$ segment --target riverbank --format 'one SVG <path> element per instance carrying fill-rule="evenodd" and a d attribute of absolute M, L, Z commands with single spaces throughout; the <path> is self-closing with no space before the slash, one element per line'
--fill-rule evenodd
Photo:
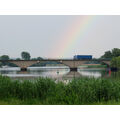
<path fill-rule="evenodd" d="M 120 79 L 118 78 L 91 78 L 85 77 L 77 78 L 67 84 L 65 84 L 62 82 L 57 83 L 51 79 L 47 78 L 40 78 L 33 81 L 26 81 L 12 80 L 8 77 L 6 77 L 0 76 L 0 104 L 3 105 L 7 105 L 5 104 L 12 105 L 18 105 L 16 104 L 25 105 L 72 105 L 91 105 L 95 104 L 99 105 L 104 104 L 120 104 Z"/>
<path fill-rule="evenodd" d="M 107 65 L 88 65 L 87 68 L 107 68 Z"/>

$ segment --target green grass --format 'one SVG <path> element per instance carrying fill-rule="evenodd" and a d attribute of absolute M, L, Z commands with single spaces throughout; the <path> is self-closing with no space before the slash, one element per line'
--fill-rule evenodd
<path fill-rule="evenodd" d="M 107 65 L 89 65 L 86 67 L 91 68 L 107 68 Z"/>
<path fill-rule="evenodd" d="M 0 76 L 0 104 L 3 105 L 9 104 L 10 105 L 18 105 L 16 104 L 23 105 L 50 105 L 91 105 L 96 104 L 94 105 L 103 104 L 120 104 L 120 79 L 118 78 L 92 78 L 84 77 L 78 78 L 74 80 L 67 84 L 61 83 L 63 82 L 55 83 L 56 82 L 51 79 L 47 78 L 40 78 L 32 81 L 26 80 L 21 81 L 17 80 L 12 80 L 8 77 L 6 77 Z"/>

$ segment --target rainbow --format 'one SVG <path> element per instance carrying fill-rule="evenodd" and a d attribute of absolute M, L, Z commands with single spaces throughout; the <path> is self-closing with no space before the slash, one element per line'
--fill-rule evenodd
<path fill-rule="evenodd" d="M 67 56 L 71 49 L 74 49 L 75 45 L 75 43 L 79 40 L 83 41 L 82 40 L 82 36 L 83 38 L 87 33 L 88 31 L 89 33 L 89 30 L 94 22 L 96 18 L 96 16 L 92 15 L 94 16 L 88 15 L 90 16 L 85 15 L 87 16 L 77 16 L 76 18 L 70 26 L 69 28 L 66 28 L 66 32 L 62 35 L 59 41 L 60 41 L 60 42 L 55 50 L 57 51 L 53 56 L 55 57 L 62 58 Z"/>

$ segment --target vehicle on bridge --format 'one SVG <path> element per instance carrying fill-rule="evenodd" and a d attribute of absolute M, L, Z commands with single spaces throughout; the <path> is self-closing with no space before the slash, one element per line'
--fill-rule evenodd
<path fill-rule="evenodd" d="M 92 59 L 92 55 L 76 55 L 72 58 L 75 60 L 91 60 Z"/>

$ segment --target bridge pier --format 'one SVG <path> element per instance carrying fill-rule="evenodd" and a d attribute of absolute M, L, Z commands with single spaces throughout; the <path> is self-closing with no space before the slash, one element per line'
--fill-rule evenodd
<path fill-rule="evenodd" d="M 26 69 L 28 68 L 21 68 L 21 72 L 22 70 L 23 72 L 28 70 Z"/>
<path fill-rule="evenodd" d="M 70 72 L 71 71 L 77 72 L 77 68 L 70 68 Z"/>

